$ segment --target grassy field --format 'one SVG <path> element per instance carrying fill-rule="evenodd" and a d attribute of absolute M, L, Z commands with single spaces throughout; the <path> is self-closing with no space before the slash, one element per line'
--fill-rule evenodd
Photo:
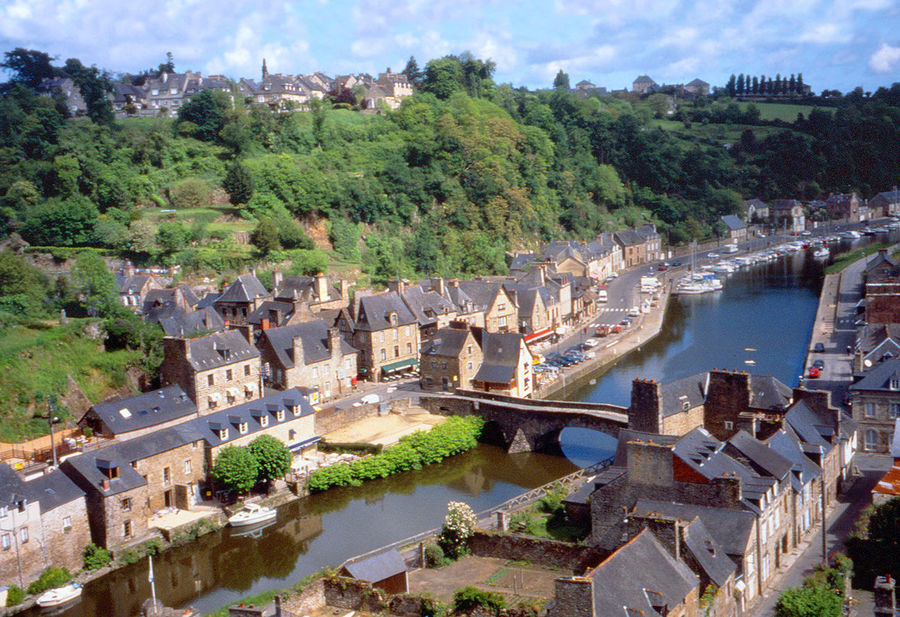
<path fill-rule="evenodd" d="M 763 121 L 779 120 L 792 123 L 797 120 L 797 115 L 802 113 L 806 119 L 815 107 L 808 105 L 785 103 L 753 102 L 760 112 L 760 116 Z M 752 103 L 749 102 L 739 102 L 742 110 Z M 831 112 L 832 110 L 826 107 L 821 107 L 821 109 Z"/>
<path fill-rule="evenodd" d="M 68 325 L 34 324 L 27 326 L 16 326 L 0 331 L 0 442 L 18 442 L 48 433 L 46 420 L 34 418 L 35 410 L 43 412 L 45 395 L 54 394 L 60 397 L 66 392 L 69 374 L 91 401 L 101 400 L 114 390 L 126 384 L 125 368 L 137 364 L 140 358 L 139 352 L 126 351 L 102 352 L 102 342 L 85 336 L 83 332 L 88 320 L 73 319 Z M 60 400 L 60 417 L 70 416 Z M 36 401 L 41 401 L 36 409 Z"/>
<path fill-rule="evenodd" d="M 786 130 L 776 127 L 736 124 L 727 125 L 723 124 L 709 124 L 693 123 L 691 128 L 685 128 L 683 122 L 671 120 L 653 120 L 651 124 L 673 134 L 682 139 L 688 141 L 701 141 L 709 143 L 726 144 L 732 144 L 738 142 L 744 129 L 752 129 L 757 141 Z"/>

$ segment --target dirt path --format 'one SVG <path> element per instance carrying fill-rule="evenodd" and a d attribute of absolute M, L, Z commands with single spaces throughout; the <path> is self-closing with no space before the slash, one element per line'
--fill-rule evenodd
<path fill-rule="evenodd" d="M 446 417 L 429 413 L 423 410 L 413 410 L 403 414 L 392 414 L 367 418 L 350 424 L 324 435 L 325 440 L 331 442 L 361 442 L 385 445 L 393 445 L 403 436 L 419 430 L 428 430 L 433 426 L 445 421 Z"/>

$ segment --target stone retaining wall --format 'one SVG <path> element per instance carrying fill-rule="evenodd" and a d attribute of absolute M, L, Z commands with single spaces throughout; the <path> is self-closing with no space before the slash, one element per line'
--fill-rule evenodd
<path fill-rule="evenodd" d="M 518 561 L 524 561 L 544 567 L 570 569 L 580 574 L 600 563 L 611 553 L 605 550 L 595 547 L 580 546 L 550 539 L 514 534 L 491 534 L 477 531 L 468 543 L 476 557 L 488 557 Z"/>

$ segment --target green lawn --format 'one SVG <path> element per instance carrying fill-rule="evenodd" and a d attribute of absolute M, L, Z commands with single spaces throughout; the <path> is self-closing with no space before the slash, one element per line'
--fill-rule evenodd
<path fill-rule="evenodd" d="M 752 102 L 759 109 L 761 119 L 765 121 L 778 120 L 792 123 L 796 120 L 799 113 L 803 114 L 805 118 L 808 118 L 809 114 L 815 107 L 808 105 L 784 103 Z M 750 102 L 738 102 L 742 109 L 746 109 Z M 831 112 L 833 109 L 826 107 L 818 108 L 824 110 Z"/>
<path fill-rule="evenodd" d="M 707 143 L 730 144 L 738 142 L 744 130 L 748 129 L 752 130 L 757 140 L 761 140 L 786 130 L 776 127 L 735 124 L 711 124 L 693 123 L 690 128 L 686 128 L 682 122 L 671 120 L 653 120 L 651 125 L 659 127 L 683 140 L 691 142 L 702 141 Z"/>

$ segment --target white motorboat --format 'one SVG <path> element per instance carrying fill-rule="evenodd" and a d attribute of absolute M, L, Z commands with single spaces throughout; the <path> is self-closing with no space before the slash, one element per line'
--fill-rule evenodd
<path fill-rule="evenodd" d="M 75 600 L 81 596 L 82 592 L 82 586 L 77 583 L 70 583 L 68 585 L 50 590 L 39 596 L 36 602 L 38 606 L 42 608 L 59 606 Z"/>
<path fill-rule="evenodd" d="M 246 504 L 243 509 L 232 516 L 228 519 L 229 524 L 234 527 L 253 525 L 274 519 L 278 515 L 275 509 L 269 508 L 255 504 Z"/>
<path fill-rule="evenodd" d="M 830 253 L 829 249 L 825 247 L 817 248 L 813 253 L 813 257 L 817 259 L 825 259 L 829 257 Z"/>

